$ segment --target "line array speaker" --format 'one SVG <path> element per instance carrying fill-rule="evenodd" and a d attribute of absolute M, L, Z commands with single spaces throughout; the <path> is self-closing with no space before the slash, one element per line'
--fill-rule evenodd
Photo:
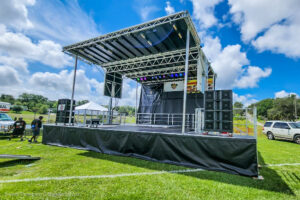
<path fill-rule="evenodd" d="M 216 90 L 212 91 L 206 91 L 205 94 L 205 112 L 204 116 L 205 120 L 204 126 L 204 130 L 208 131 L 219 132 L 233 132 L 233 116 L 232 95 L 232 90 Z"/>
<path fill-rule="evenodd" d="M 68 123 L 69 121 L 70 110 L 71 104 L 71 100 L 69 99 L 59 99 L 58 101 L 56 117 L 56 123 Z M 74 123 L 74 117 L 75 101 L 73 101 L 72 117 L 71 122 L 72 123 Z"/>

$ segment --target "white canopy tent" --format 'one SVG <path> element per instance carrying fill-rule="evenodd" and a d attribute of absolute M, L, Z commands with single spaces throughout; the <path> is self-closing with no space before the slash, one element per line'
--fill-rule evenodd
<path fill-rule="evenodd" d="M 88 102 L 90 103 L 86 103 L 86 104 L 75 107 L 75 113 L 81 115 L 99 115 L 99 113 L 106 112 L 108 111 L 108 109 L 100 105 L 93 102 Z"/>

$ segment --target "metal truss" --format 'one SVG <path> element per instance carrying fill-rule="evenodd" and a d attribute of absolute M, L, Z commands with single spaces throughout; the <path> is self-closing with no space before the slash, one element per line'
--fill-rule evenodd
<path fill-rule="evenodd" d="M 139 71 L 140 72 L 125 73 L 124 75 L 129 78 L 136 78 L 144 76 L 151 76 L 164 75 L 178 73 L 183 73 L 185 70 L 185 66 L 183 65 L 179 66 L 164 68 L 151 70 Z M 193 64 L 189 65 L 189 71 L 197 71 L 197 66 L 196 64 Z"/>
<path fill-rule="evenodd" d="M 185 19 L 185 20 L 187 24 L 190 29 L 192 35 L 196 42 L 196 45 L 199 46 L 200 44 L 200 39 L 192 22 L 190 15 L 187 10 L 182 12 L 179 12 L 165 17 L 159 18 L 149 22 L 134 26 L 104 35 L 88 40 L 70 45 L 63 48 L 63 51 L 68 51 L 74 49 L 80 48 L 91 45 L 97 43 L 118 38 L 129 34 L 149 29 L 156 27 L 156 26 L 172 22 L 181 19 Z"/>
<path fill-rule="evenodd" d="M 181 64 L 185 62 L 185 49 L 181 49 L 183 50 L 175 50 L 175 51 L 158 54 L 147 56 L 136 58 L 104 64 L 101 66 L 104 67 L 107 71 L 108 72 L 118 72 L 124 74 L 128 71 L 136 71 L 136 72 L 150 68 L 162 66 L 160 67 L 164 68 L 168 68 L 168 65 L 183 65 Z M 191 48 L 190 50 L 189 57 L 189 61 L 197 61 L 197 60 L 199 56 L 199 49 L 197 48 Z"/>
<path fill-rule="evenodd" d="M 173 81 L 171 82 L 176 81 L 183 81 L 184 79 L 184 77 L 180 78 L 168 79 L 161 79 L 157 80 L 157 79 L 149 81 L 139 82 L 146 85 L 160 84 L 161 83 L 168 82 Z M 194 77 L 188 77 L 188 80 L 195 80 L 198 78 L 196 77 L 192 76 Z"/>

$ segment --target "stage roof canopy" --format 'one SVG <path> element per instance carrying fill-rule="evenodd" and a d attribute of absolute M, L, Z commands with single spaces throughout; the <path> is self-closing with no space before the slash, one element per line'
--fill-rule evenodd
<path fill-rule="evenodd" d="M 197 72 L 197 59 L 200 57 L 209 67 L 211 72 L 212 70 L 200 46 L 200 39 L 198 35 L 188 12 L 184 11 L 141 24 L 124 29 L 64 47 L 63 51 L 72 55 L 76 55 L 81 59 L 89 63 L 101 66 L 107 73 L 116 72 L 121 74 L 129 78 L 136 79 L 143 77 L 163 76 L 168 74 L 177 73 L 183 73 L 184 71 L 187 30 L 189 28 L 190 32 L 189 74 L 189 79 L 195 79 Z M 149 80 L 146 83 L 161 82 L 165 79 L 153 79 Z M 182 75 L 175 79 L 183 79 Z"/>

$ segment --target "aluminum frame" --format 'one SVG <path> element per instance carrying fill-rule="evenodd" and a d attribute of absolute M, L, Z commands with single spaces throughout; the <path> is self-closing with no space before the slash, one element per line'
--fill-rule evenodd
<path fill-rule="evenodd" d="M 122 37 L 122 36 L 141 31 L 153 28 L 154 27 L 159 25 L 168 23 L 181 19 L 185 19 L 186 22 L 196 43 L 196 46 L 199 46 L 201 42 L 199 38 L 195 28 L 188 11 L 183 11 L 181 12 L 175 13 L 175 14 L 163 17 L 144 23 L 127 28 L 117 31 L 110 33 L 94 38 L 84 41 L 80 42 L 70 45 L 64 47 L 62 51 L 69 51 L 73 49 L 79 48 L 91 45 L 97 43 L 105 41 Z"/>

